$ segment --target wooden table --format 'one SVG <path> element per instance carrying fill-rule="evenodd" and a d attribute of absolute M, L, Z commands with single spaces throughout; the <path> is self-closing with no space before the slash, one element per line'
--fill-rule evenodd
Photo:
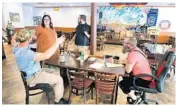
<path fill-rule="evenodd" d="M 58 58 L 58 57 L 50 59 L 50 60 L 44 62 L 45 64 L 50 66 L 59 67 L 61 72 L 60 71 L 62 78 L 63 76 L 64 82 L 68 83 L 66 82 L 68 82 L 67 78 L 68 79 L 66 75 L 66 71 L 64 70 L 80 70 L 87 71 L 91 73 L 96 72 L 108 74 L 113 74 L 117 75 L 122 76 L 125 74 L 124 68 L 122 67 L 113 68 L 109 68 L 105 67 L 99 70 L 93 69 L 89 67 L 91 63 L 92 64 L 95 62 L 88 62 L 87 60 L 81 64 L 79 60 L 76 60 L 76 59 L 79 55 L 80 53 L 75 52 L 71 52 L 71 53 L 68 57 L 67 61 L 64 63 L 60 63 L 59 59 Z M 98 59 L 97 60 L 97 61 L 101 59 L 100 58 Z M 74 54 L 75 56 L 72 55 Z"/>
<path fill-rule="evenodd" d="M 57 67 L 61 68 L 65 68 L 71 70 L 81 70 L 91 72 L 100 72 L 110 74 L 115 74 L 123 76 L 125 73 L 125 72 L 123 67 L 109 68 L 105 67 L 99 70 L 93 69 L 89 67 L 91 63 L 92 64 L 95 62 L 90 62 L 86 60 L 81 64 L 79 60 L 76 60 L 77 56 L 69 55 L 67 61 L 63 63 L 60 63 L 59 59 L 57 58 L 55 58 L 52 60 L 45 61 L 45 64 L 48 65 Z M 98 62 L 98 59 L 97 60 Z"/>
<path fill-rule="evenodd" d="M 119 77 L 119 76 L 123 76 L 125 73 L 124 69 L 123 67 L 111 68 L 104 67 L 99 70 L 93 69 L 89 67 L 91 63 L 92 65 L 93 63 L 98 61 L 101 62 L 99 61 L 103 62 L 102 61 L 100 58 L 93 62 L 91 62 L 87 60 L 86 60 L 82 63 L 81 64 L 79 60 L 76 60 L 78 56 L 73 56 L 75 55 L 70 54 L 67 59 L 66 62 L 62 63 L 60 63 L 59 59 L 55 58 L 52 60 L 45 61 L 45 64 L 48 65 L 58 67 L 62 70 L 62 69 L 64 70 L 60 73 L 64 72 L 65 73 L 61 74 L 62 78 L 63 76 L 64 84 L 65 89 L 68 85 L 69 84 L 67 74 L 66 75 L 67 70 L 80 70 L 87 71 L 91 73 L 96 72 L 108 74 L 114 74 Z M 117 90 L 116 95 L 118 95 L 118 87 Z M 118 86 L 118 81 L 117 84 Z"/>

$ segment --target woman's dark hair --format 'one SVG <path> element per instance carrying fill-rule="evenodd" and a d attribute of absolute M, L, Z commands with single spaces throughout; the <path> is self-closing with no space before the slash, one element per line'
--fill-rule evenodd
<path fill-rule="evenodd" d="M 50 24 L 49 25 L 52 30 L 53 28 L 53 24 L 50 16 L 48 15 L 44 15 L 42 19 L 42 21 L 41 25 L 44 29 L 45 28 L 44 19 L 46 17 L 48 17 L 50 20 Z"/>

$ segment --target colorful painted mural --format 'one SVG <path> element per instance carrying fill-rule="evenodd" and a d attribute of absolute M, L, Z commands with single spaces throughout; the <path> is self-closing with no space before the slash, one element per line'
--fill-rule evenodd
<path fill-rule="evenodd" d="M 101 11 L 102 13 L 102 18 L 99 18 L 99 21 L 103 22 L 101 23 L 106 23 L 106 24 L 115 22 L 119 22 L 123 24 L 138 24 L 142 23 L 140 22 L 141 20 L 146 21 L 146 14 L 144 10 L 142 9 L 144 8 L 138 7 L 125 7 L 125 6 L 121 8 L 109 7 L 99 7 L 98 11 L 98 15 Z"/>

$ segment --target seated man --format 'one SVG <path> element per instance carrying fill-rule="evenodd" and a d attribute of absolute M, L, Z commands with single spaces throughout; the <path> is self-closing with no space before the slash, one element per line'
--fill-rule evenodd
<path fill-rule="evenodd" d="M 133 77 L 140 74 L 147 74 L 151 75 L 152 73 L 151 69 L 146 56 L 137 46 L 137 42 L 136 38 L 125 38 L 123 42 L 123 53 L 129 52 L 126 62 L 125 71 L 131 76 L 129 77 L 124 77 L 122 81 L 120 82 L 120 86 L 122 90 L 125 94 L 128 94 L 128 99 L 130 96 L 133 100 L 132 101 L 133 104 L 137 98 L 135 94 L 134 90 L 130 91 L 129 87 L 133 86 Z M 136 81 L 136 85 L 140 86 L 147 87 L 150 83 L 151 78 L 147 77 L 143 77 L 145 78 L 141 78 Z"/>
<path fill-rule="evenodd" d="M 54 100 L 56 104 L 67 104 L 68 102 L 62 98 L 64 92 L 63 81 L 62 77 L 56 72 L 54 70 L 46 68 L 41 68 L 39 62 L 43 60 L 49 59 L 54 53 L 59 46 L 65 39 L 63 36 L 57 39 L 54 45 L 45 52 L 43 53 L 33 52 L 35 51 L 30 50 L 29 45 L 31 42 L 33 38 L 34 33 L 26 29 L 23 29 L 18 32 L 18 33 L 14 35 L 12 39 L 12 43 L 14 47 L 13 52 L 18 66 L 19 70 L 24 72 L 27 74 L 26 78 L 28 85 L 34 85 L 38 83 L 47 83 L 54 87 L 55 99 L 56 100 Z"/>

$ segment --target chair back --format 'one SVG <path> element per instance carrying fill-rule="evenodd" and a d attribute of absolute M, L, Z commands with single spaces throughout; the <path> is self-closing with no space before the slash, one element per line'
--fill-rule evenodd
<path fill-rule="evenodd" d="M 25 72 L 21 71 L 20 70 L 22 80 L 25 87 L 26 89 L 27 87 L 27 82 L 25 78 L 27 75 Z"/>
<path fill-rule="evenodd" d="M 75 88 L 84 89 L 86 85 L 86 78 L 88 75 L 88 73 L 83 71 L 69 71 L 71 70 L 67 71 L 68 80 L 70 85 L 71 85 L 71 87 Z"/>
<path fill-rule="evenodd" d="M 155 76 L 157 76 L 155 77 L 159 80 L 155 81 L 152 81 L 150 86 L 153 88 L 155 88 L 160 92 L 162 92 L 164 89 L 164 80 L 165 80 L 167 75 L 170 70 L 171 72 L 171 69 L 172 65 L 176 58 L 176 56 L 175 52 L 171 51 L 167 51 L 169 52 L 166 52 L 163 59 L 161 64 L 160 64 Z"/>
<path fill-rule="evenodd" d="M 114 102 L 114 104 L 116 103 L 117 95 L 117 91 L 118 87 L 117 82 L 118 84 L 118 80 L 117 76 L 113 75 L 103 74 L 99 73 L 95 73 L 95 84 L 97 96 L 100 94 L 106 94 L 111 95 L 111 101 L 112 105 Z M 110 100 L 108 99 L 107 99 L 105 100 Z"/>

